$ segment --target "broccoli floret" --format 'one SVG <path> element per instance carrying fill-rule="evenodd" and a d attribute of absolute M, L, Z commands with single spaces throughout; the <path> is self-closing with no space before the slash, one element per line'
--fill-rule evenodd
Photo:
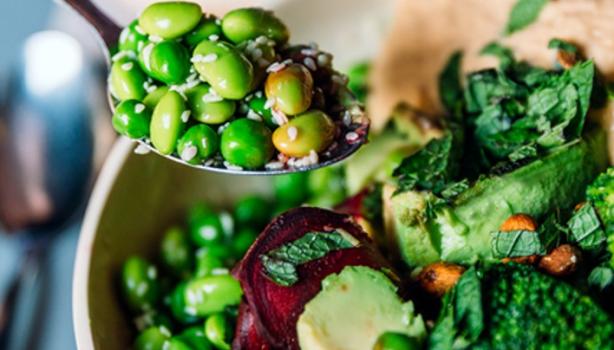
<path fill-rule="evenodd" d="M 574 349 L 614 349 L 614 320 L 587 296 L 582 294 L 568 284 L 536 271 L 530 266 L 511 264 L 498 264 L 485 268 L 468 270 L 445 300 L 443 312 L 431 336 L 431 349 L 455 348 L 468 349 L 555 349 L 559 350 Z"/>
<path fill-rule="evenodd" d="M 608 237 L 608 249 L 612 256 L 610 263 L 611 267 L 614 267 L 614 167 L 610 167 L 607 171 L 598 176 L 596 180 L 588 187 L 586 192 L 587 199 L 595 208 L 605 228 L 606 234 Z"/>

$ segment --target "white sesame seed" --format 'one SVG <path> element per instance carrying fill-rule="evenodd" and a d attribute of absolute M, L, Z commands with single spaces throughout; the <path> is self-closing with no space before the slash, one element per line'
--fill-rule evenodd
<path fill-rule="evenodd" d="M 143 58 L 145 67 L 149 70 L 151 69 L 150 66 L 150 61 L 151 53 L 154 47 L 154 44 L 151 43 L 144 47 L 143 52 Z"/>
<path fill-rule="evenodd" d="M 319 51 L 312 49 L 303 49 L 299 52 L 301 52 L 301 54 L 308 56 L 313 56 L 315 57 L 319 52 Z"/>
<path fill-rule="evenodd" d="M 229 122 L 228 122 L 226 123 L 225 123 L 218 127 L 218 131 L 217 129 L 218 134 L 224 133 L 222 132 L 229 126 Z"/>
<path fill-rule="evenodd" d="M 266 59 L 261 57 L 262 58 L 257 59 L 257 63 L 260 68 L 263 68 L 269 66 L 271 62 L 270 61 Z"/>
<path fill-rule="evenodd" d="M 131 51 L 121 51 L 117 53 L 112 57 L 112 61 L 115 62 L 123 58 L 127 58 L 125 57 L 132 58 L 136 58 L 134 53 Z"/>
<path fill-rule="evenodd" d="M 147 154 L 151 152 L 151 150 L 148 146 L 143 144 L 140 144 L 135 148 L 134 153 L 136 154 L 143 155 Z"/>
<path fill-rule="evenodd" d="M 223 163 L 226 168 L 230 170 L 241 171 L 243 170 L 243 168 L 239 166 L 234 165 L 226 161 L 223 162 L 225 163 Z"/>
<path fill-rule="evenodd" d="M 219 268 L 213 268 L 211 271 L 211 275 L 227 275 L 229 274 L 229 270 L 226 268 L 221 268 L 217 267 Z"/>
<path fill-rule="evenodd" d="M 131 62 L 127 62 L 129 63 L 125 63 L 121 65 L 121 69 L 125 71 L 130 71 L 134 66 L 135 65 Z"/>
<path fill-rule="evenodd" d="M 222 23 L 223 22 L 219 19 L 216 19 L 215 22 L 217 25 L 221 25 Z"/>
<path fill-rule="evenodd" d="M 283 61 L 282 60 L 282 64 L 287 65 L 289 65 L 293 63 L 293 60 L 289 58 L 287 59 Z"/>
<path fill-rule="evenodd" d="M 231 235 L 234 230 L 234 222 L 231 215 L 227 212 L 224 211 L 219 214 L 219 217 L 224 231 L 226 235 Z"/>
<path fill-rule="evenodd" d="M 257 37 L 255 40 L 256 43 L 263 45 L 263 44 L 267 44 L 269 40 L 267 37 L 262 35 L 262 36 Z"/>
<path fill-rule="evenodd" d="M 285 124 L 288 123 L 288 119 L 286 115 L 282 112 L 275 109 L 270 110 L 272 111 L 273 118 L 276 124 L 280 126 Z"/>
<path fill-rule="evenodd" d="M 255 94 L 256 97 L 261 98 L 263 95 L 262 91 L 257 91 Z"/>
<path fill-rule="evenodd" d="M 273 107 L 274 106 L 276 102 L 275 98 L 271 97 L 273 98 L 268 98 L 265 103 L 264 106 L 265 109 L 269 109 Z"/>
<path fill-rule="evenodd" d="M 191 62 L 194 63 L 198 63 L 203 62 L 203 58 L 205 57 L 199 54 L 197 54 L 195 55 L 191 58 Z"/>
<path fill-rule="evenodd" d="M 309 57 L 306 57 L 303 62 L 306 67 L 313 71 L 316 71 L 318 67 L 317 67 L 316 63 L 313 58 Z"/>
<path fill-rule="evenodd" d="M 202 101 L 208 103 L 214 102 L 218 102 L 223 101 L 223 97 L 222 97 L 215 92 L 215 90 L 211 89 L 210 88 L 209 92 L 202 97 Z"/>
<path fill-rule="evenodd" d="M 268 169 L 274 170 L 278 169 L 282 169 L 284 167 L 284 163 L 277 161 L 273 161 L 266 164 L 265 163 L 265 168 Z"/>
<path fill-rule="evenodd" d="M 215 34 L 211 34 L 211 36 L 210 34 L 208 38 L 210 41 L 214 41 L 214 42 L 219 40 L 219 35 Z"/>
<path fill-rule="evenodd" d="M 149 93 L 153 92 L 154 91 L 158 88 L 156 85 L 147 85 L 145 88 L 145 90 Z"/>
<path fill-rule="evenodd" d="M 162 350 L 170 350 L 171 348 L 171 344 L 169 340 L 164 340 L 162 347 Z"/>
<path fill-rule="evenodd" d="M 294 126 L 289 126 L 287 130 L 287 134 L 290 141 L 295 141 L 298 135 L 298 129 Z"/>
<path fill-rule="evenodd" d="M 345 135 L 345 139 L 350 142 L 351 142 L 355 141 L 359 139 L 359 135 L 355 132 L 349 132 Z"/>
<path fill-rule="evenodd" d="M 150 41 L 156 43 L 163 41 L 163 38 L 159 36 L 155 35 L 150 35 L 149 38 Z"/>
<path fill-rule="evenodd" d="M 332 76 L 332 81 L 340 85 L 345 85 L 348 83 L 348 79 L 347 76 L 339 74 L 335 74 L 333 75 Z"/>
<path fill-rule="evenodd" d="M 330 55 L 331 54 L 324 53 L 320 53 L 317 57 L 318 65 L 321 66 L 330 66 L 332 59 Z"/>
<path fill-rule="evenodd" d="M 147 291 L 149 287 L 148 286 L 145 282 L 142 282 L 137 285 L 136 294 L 140 296 L 143 296 Z"/>
<path fill-rule="evenodd" d="M 319 48 L 318 44 L 315 42 L 310 42 L 308 45 L 311 49 L 316 50 L 320 49 Z"/>
<path fill-rule="evenodd" d="M 350 112 L 346 110 L 343 114 L 343 123 L 346 127 L 347 126 L 351 125 L 352 121 L 352 116 Z"/>
<path fill-rule="evenodd" d="M 267 73 L 277 72 L 285 68 L 286 65 L 283 63 L 277 62 L 275 62 L 271 64 L 266 70 Z"/>
<path fill-rule="evenodd" d="M 213 53 L 205 55 L 202 59 L 202 62 L 206 63 L 210 63 L 216 61 L 218 58 L 217 54 Z"/>
<path fill-rule="evenodd" d="M 181 119 L 183 123 L 187 123 L 189 119 L 191 112 L 190 110 L 185 110 L 181 115 Z"/>
<path fill-rule="evenodd" d="M 142 35 L 146 35 L 146 32 L 138 25 L 137 24 L 134 28 L 136 32 L 137 32 Z"/>
<path fill-rule="evenodd" d="M 261 122 L 262 121 L 262 117 L 257 113 L 254 111 L 250 109 L 249 109 L 246 117 L 249 119 Z"/>
<path fill-rule="evenodd" d="M 144 104 L 138 103 L 137 102 L 134 109 L 135 113 L 139 114 L 143 112 L 145 110 L 146 106 Z"/>
<path fill-rule="evenodd" d="M 154 279 L 157 277 L 157 271 L 155 267 L 154 266 L 150 266 L 147 271 L 147 276 L 151 279 L 153 280 Z"/>

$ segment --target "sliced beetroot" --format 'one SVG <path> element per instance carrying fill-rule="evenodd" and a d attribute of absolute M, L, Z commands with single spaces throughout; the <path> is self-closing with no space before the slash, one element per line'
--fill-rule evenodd
<path fill-rule="evenodd" d="M 265 339 L 260 334 L 255 324 L 255 318 L 248 305 L 246 302 L 242 302 L 239 307 L 239 311 L 234 338 L 232 346 L 232 350 L 269 350 L 271 348 Z"/>
<path fill-rule="evenodd" d="M 291 210 L 279 216 L 263 231 L 234 272 L 236 277 L 240 280 L 246 300 L 253 315 L 257 331 L 273 348 L 286 349 L 299 349 L 297 340 L 296 325 L 306 303 L 312 299 L 321 289 L 321 281 L 328 275 L 340 272 L 345 266 L 369 266 L 377 269 L 390 267 L 368 237 L 350 216 L 316 208 L 303 207 Z M 360 243 L 355 247 L 332 251 L 322 258 L 298 266 L 297 270 L 299 278 L 297 282 L 290 286 L 281 286 L 272 281 L 265 273 L 262 261 L 262 256 L 284 245 L 295 241 L 310 232 L 331 232 L 337 230 L 342 231 L 354 237 Z"/>

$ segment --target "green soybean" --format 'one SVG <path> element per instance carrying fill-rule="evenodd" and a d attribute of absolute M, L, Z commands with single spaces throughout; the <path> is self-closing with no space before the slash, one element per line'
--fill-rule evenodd
<path fill-rule="evenodd" d="M 208 340 L 217 348 L 221 350 L 230 350 L 230 343 L 232 340 L 233 332 L 233 328 L 225 314 L 220 312 L 212 315 L 205 320 L 205 334 Z"/>
<path fill-rule="evenodd" d="M 190 115 L 186 108 L 183 98 L 175 91 L 169 91 L 159 102 L 154 110 L 150 126 L 151 141 L 156 149 L 162 154 L 168 155 L 174 152 L 177 141 L 182 132 L 187 121 L 186 116 Z"/>
<path fill-rule="evenodd" d="M 174 275 L 178 277 L 183 277 L 188 275 L 193 265 L 193 250 L 186 234 L 180 227 L 174 226 L 167 230 L 162 240 L 161 247 L 161 254 L 162 261 L 166 268 Z"/>
<path fill-rule="evenodd" d="M 236 259 L 240 259 L 244 256 L 247 251 L 251 246 L 257 237 L 258 231 L 253 228 L 241 228 L 232 240 L 231 244 L 234 255 Z"/>
<path fill-rule="evenodd" d="M 219 147 L 219 138 L 217 133 L 210 127 L 207 125 L 201 124 L 190 127 L 178 141 L 177 150 L 182 160 L 183 160 L 191 164 L 199 164 L 214 155 L 217 151 Z"/>
<path fill-rule="evenodd" d="M 275 108 L 288 115 L 297 115 L 307 110 L 311 104 L 313 92 L 313 79 L 309 70 L 300 64 L 291 64 L 280 70 L 272 73 L 268 75 L 265 85 L 266 97 L 275 101 Z"/>
<path fill-rule="evenodd" d="M 253 196 L 248 196 L 241 199 L 235 204 L 234 217 L 238 225 L 242 227 L 251 227 L 255 229 L 259 229 L 265 226 L 268 222 L 270 218 L 269 202 L 260 196 L 252 195 Z"/>
<path fill-rule="evenodd" d="M 335 135 L 336 127 L 332 120 L 324 112 L 317 110 L 312 110 L 295 117 L 285 124 L 276 129 L 273 135 L 273 142 L 277 150 L 282 153 L 292 157 L 303 157 L 308 155 L 312 151 L 319 153 L 323 151 L 333 142 Z"/>
<path fill-rule="evenodd" d="M 126 51 L 132 52 L 135 55 L 141 50 L 147 42 L 148 38 L 146 34 L 138 25 L 138 20 L 135 20 L 126 27 L 121 31 L 119 39 L 118 48 L 119 52 Z"/>
<path fill-rule="evenodd" d="M 421 349 L 420 343 L 417 339 L 413 338 L 401 333 L 391 332 L 386 332 L 379 336 L 372 350 L 417 350 Z"/>
<path fill-rule="evenodd" d="M 252 63 L 254 70 L 253 88 L 256 88 L 261 85 L 267 75 L 266 70 L 272 63 L 278 59 L 274 47 L 270 45 L 268 39 L 263 40 L 257 39 L 259 40 L 249 40 L 242 43 L 237 46 Z"/>
<path fill-rule="evenodd" d="M 215 271 L 220 269 L 224 267 L 224 265 L 221 257 L 217 254 L 215 250 L 208 247 L 204 248 L 198 250 L 196 257 L 196 264 L 195 277 L 203 277 L 213 275 Z M 224 245 L 220 245 L 224 249 L 228 248 Z"/>
<path fill-rule="evenodd" d="M 130 99 L 141 100 L 145 97 L 146 91 L 144 86 L 147 79 L 145 74 L 134 60 L 128 58 L 124 58 L 114 62 L 111 67 L 111 71 L 109 79 L 109 88 L 112 95 L 117 99 L 121 101 Z"/>
<path fill-rule="evenodd" d="M 240 304 L 242 292 L 239 282 L 230 275 L 216 275 L 197 278 L 188 282 L 185 292 L 186 305 L 195 310 L 198 316 L 206 316 L 223 311 L 226 307 Z"/>
<path fill-rule="evenodd" d="M 225 160 L 232 164 L 248 169 L 254 169 L 263 167 L 273 156 L 274 150 L 270 131 L 263 123 L 249 119 L 244 118 L 231 122 L 223 132 L 221 138 L 221 152 Z"/>
<path fill-rule="evenodd" d="M 159 310 L 147 310 L 137 318 L 135 322 L 138 329 L 146 329 L 152 327 L 164 327 L 167 329 L 172 329 L 172 321 L 169 316 Z"/>
<path fill-rule="evenodd" d="M 188 308 L 186 304 L 185 293 L 187 282 L 180 282 L 173 290 L 168 297 L 167 302 L 169 308 L 175 320 L 182 324 L 191 324 L 197 321 L 196 313 L 194 309 Z"/>
<path fill-rule="evenodd" d="M 195 49 L 192 60 L 195 68 L 205 79 L 221 97 L 228 99 L 241 99 L 247 95 L 252 89 L 254 76 L 253 67 L 250 61 L 237 49 L 230 44 L 223 42 L 202 41 Z"/>
<path fill-rule="evenodd" d="M 151 92 L 148 93 L 143 100 L 143 104 L 144 104 L 153 111 L 161 99 L 169 91 L 169 87 L 167 86 L 162 86 L 157 88 Z"/>
<path fill-rule="evenodd" d="M 177 338 L 184 342 L 186 344 L 190 346 L 192 350 L 209 350 L 213 348 L 206 336 L 203 327 L 195 326 L 196 327 L 191 327 L 183 331 Z"/>
<path fill-rule="evenodd" d="M 229 120 L 234 115 L 236 108 L 236 101 L 224 99 L 216 95 L 216 94 L 208 84 L 201 84 L 185 92 L 192 112 L 192 118 L 203 123 L 210 124 L 220 124 Z"/>
<path fill-rule="evenodd" d="M 169 341 L 171 335 L 169 330 L 163 327 L 151 327 L 140 333 L 135 342 L 134 346 L 135 350 L 164 350 L 165 343 Z"/>
<path fill-rule="evenodd" d="M 265 36 L 273 40 L 279 45 L 285 44 L 289 38 L 289 32 L 285 24 L 271 12 L 260 8 L 243 8 L 231 11 L 224 16 L 222 20 L 222 29 L 226 37 L 234 43 L 240 43 L 247 40 L 257 38 L 261 36 Z"/>
<path fill-rule="evenodd" d="M 286 203 L 290 206 L 296 206 L 302 204 L 309 196 L 309 192 L 307 184 L 309 176 L 308 173 L 301 172 L 284 175 L 273 177 L 273 184 L 276 197 L 281 203 Z"/>
<path fill-rule="evenodd" d="M 157 43 L 148 43 L 139 54 L 139 62 L 146 72 L 152 77 L 169 85 L 183 83 L 188 76 L 190 69 L 190 57 L 188 52 L 183 45 L 175 41 L 168 40 Z"/>
<path fill-rule="evenodd" d="M 144 311 L 152 309 L 158 301 L 160 294 L 160 287 L 158 279 L 158 271 L 154 265 L 139 257 L 131 257 L 124 263 L 122 271 L 122 287 L 124 299 L 130 308 L 134 311 Z"/>
<path fill-rule="evenodd" d="M 149 126 L 152 114 L 152 110 L 146 107 L 146 105 L 136 100 L 125 100 L 116 107 L 112 119 L 112 124 L 115 130 L 120 134 L 134 139 L 138 139 L 146 137 L 149 135 Z"/>
<path fill-rule="evenodd" d="M 176 337 L 174 337 L 169 340 L 165 346 L 164 350 L 193 350 L 190 344 L 186 343 L 182 338 Z"/>
<path fill-rule="evenodd" d="M 185 41 L 190 47 L 194 47 L 204 40 L 208 40 L 217 41 L 214 39 L 221 39 L 222 35 L 223 35 L 221 27 L 218 23 L 219 20 L 214 16 L 210 15 L 208 16 L 203 16 L 200 22 L 195 29 L 185 36 Z"/>
<path fill-rule="evenodd" d="M 267 103 L 267 99 L 263 96 L 258 97 L 254 96 L 248 103 L 248 107 L 262 118 L 264 122 L 269 128 L 273 129 L 279 126 L 278 125 L 274 118 L 270 107 L 265 107 Z"/>
<path fill-rule="evenodd" d="M 192 240 L 197 246 L 202 247 L 223 241 L 224 235 L 224 229 L 219 215 L 215 214 L 211 214 L 209 215 L 205 215 L 200 218 L 190 225 L 190 236 Z"/>
<path fill-rule="evenodd" d="M 152 4 L 145 9 L 141 14 L 139 18 L 139 25 L 147 34 L 154 35 L 167 39 L 174 39 L 182 36 L 188 33 L 197 26 L 202 16 L 202 11 L 199 5 L 194 3 L 177 1 L 171 1 L 167 2 L 160 2 Z"/>

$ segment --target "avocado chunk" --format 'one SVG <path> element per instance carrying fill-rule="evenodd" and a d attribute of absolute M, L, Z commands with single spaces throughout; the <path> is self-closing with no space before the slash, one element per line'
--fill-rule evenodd
<path fill-rule="evenodd" d="M 415 314 L 413 304 L 409 302 L 403 302 L 396 293 L 397 288 L 384 273 L 367 267 L 359 266 L 347 266 L 340 273 L 327 276 L 322 282 L 322 290 L 311 300 L 307 303 L 297 323 L 297 331 L 301 350 L 335 349 L 340 350 L 371 350 L 380 335 L 389 331 L 403 334 L 423 340 L 426 333 L 424 322 L 420 316 Z"/>
<path fill-rule="evenodd" d="M 587 133 L 584 138 L 559 147 L 544 157 L 504 175 L 498 176 L 489 176 L 479 180 L 470 188 L 464 192 L 450 205 L 436 212 L 434 217 L 423 219 L 429 193 L 416 191 L 405 192 L 392 197 L 388 206 L 393 227 L 387 230 L 390 237 L 397 244 L 399 256 L 411 267 L 423 266 L 440 260 L 462 264 L 471 264 L 479 260 L 493 260 L 491 252 L 491 233 L 497 230 L 501 223 L 512 214 L 524 213 L 538 219 L 558 208 L 564 209 L 569 208 L 581 201 L 586 187 L 607 166 L 606 141 L 603 131 L 595 129 Z M 390 189 L 384 193 L 388 196 L 395 190 Z"/>

